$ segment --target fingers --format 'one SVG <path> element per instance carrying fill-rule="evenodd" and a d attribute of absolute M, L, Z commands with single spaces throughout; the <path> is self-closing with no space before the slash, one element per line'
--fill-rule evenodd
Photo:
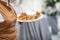
<path fill-rule="evenodd" d="M 10 0 L 8 0 L 8 4 L 7 2 L 8 6 L 10 6 Z"/>
<path fill-rule="evenodd" d="M 8 3 L 10 3 L 10 0 L 8 0 Z"/>

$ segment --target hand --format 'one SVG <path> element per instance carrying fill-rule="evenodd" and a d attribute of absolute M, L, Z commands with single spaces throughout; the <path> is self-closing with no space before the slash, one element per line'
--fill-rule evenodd
<path fill-rule="evenodd" d="M 0 11 L 5 20 L 3 23 L 0 23 L 0 40 L 17 40 L 15 30 L 15 24 L 17 17 L 15 12 L 13 8 L 9 2 L 8 1 L 8 6 L 7 3 L 6 5 L 4 1 L 0 1 Z M 8 35 L 7 36 L 7 34 L 8 34 Z"/>
<path fill-rule="evenodd" d="M 16 21 L 17 17 L 15 12 L 13 8 L 9 2 L 9 5 L 7 7 L 6 3 L 5 5 L 3 1 L 0 1 L 0 12 L 2 12 L 2 14 L 6 22 L 10 22 L 11 23 Z"/>

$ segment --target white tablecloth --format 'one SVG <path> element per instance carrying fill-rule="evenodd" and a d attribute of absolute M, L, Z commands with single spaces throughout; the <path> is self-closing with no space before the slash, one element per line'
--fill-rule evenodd
<path fill-rule="evenodd" d="M 16 27 L 17 27 L 17 32 L 19 37 L 19 40 L 51 40 L 51 35 L 49 30 L 49 24 L 47 20 L 45 14 L 44 17 L 39 20 L 35 22 L 31 22 L 31 23 L 23 23 L 20 25 L 20 23 L 18 21 Z M 26 25 L 28 25 L 28 27 Z M 33 27 L 32 27 L 33 24 Z M 23 25 L 21 26 L 21 25 Z M 29 26 L 30 25 L 30 26 Z"/>

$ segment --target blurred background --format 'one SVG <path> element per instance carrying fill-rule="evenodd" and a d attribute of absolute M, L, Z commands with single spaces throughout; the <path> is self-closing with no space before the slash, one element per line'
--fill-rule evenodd
<path fill-rule="evenodd" d="M 28 9 L 29 11 L 33 10 L 35 12 L 35 11 L 40 11 L 44 16 L 46 18 L 47 21 L 46 24 L 48 25 L 49 28 L 49 30 L 51 34 L 51 38 L 52 38 L 52 40 L 60 40 L 60 0 L 11 0 L 11 3 L 15 10 L 16 11 L 17 15 L 20 14 L 20 12 L 21 12 Z M 3 0 L 7 2 L 7 0 Z M 2 19 L 3 17 L 0 17 Z M 47 23 L 49 23 L 47 24 Z M 44 24 L 43 24 L 44 25 Z M 49 25 L 48 24 L 49 24 Z"/>

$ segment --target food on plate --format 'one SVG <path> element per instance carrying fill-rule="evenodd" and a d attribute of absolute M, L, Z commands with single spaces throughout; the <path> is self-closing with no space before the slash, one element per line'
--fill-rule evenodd
<path fill-rule="evenodd" d="M 22 12 L 21 15 L 18 16 L 18 20 L 33 20 L 37 19 L 41 16 L 40 12 L 37 11 L 35 15 L 31 16 L 33 15 L 27 15 L 26 12 Z"/>
<path fill-rule="evenodd" d="M 34 17 L 36 19 L 40 17 L 41 16 L 40 12 L 37 11 Z"/>
<path fill-rule="evenodd" d="M 17 18 L 20 20 L 26 20 L 27 14 L 24 12 L 22 12 L 20 16 Z"/>
<path fill-rule="evenodd" d="M 32 16 L 27 16 L 27 20 L 34 20 L 34 17 Z"/>

